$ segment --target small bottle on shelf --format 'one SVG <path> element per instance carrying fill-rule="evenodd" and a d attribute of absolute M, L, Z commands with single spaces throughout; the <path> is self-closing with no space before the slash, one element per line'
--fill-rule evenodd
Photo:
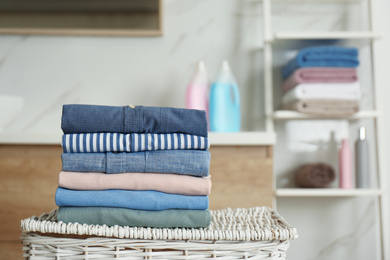
<path fill-rule="evenodd" d="M 212 85 L 210 90 L 209 107 L 209 120 L 210 130 L 214 132 L 239 132 L 241 125 L 240 98 L 239 89 L 235 78 L 226 59 L 222 65 L 219 75 Z"/>
<path fill-rule="evenodd" d="M 352 156 L 350 147 L 347 139 L 343 139 L 342 141 L 342 145 L 339 152 L 339 180 L 340 188 L 345 189 L 351 189 L 353 188 L 352 181 Z"/>
<path fill-rule="evenodd" d="M 208 93 L 209 89 L 208 80 L 208 76 L 205 64 L 203 61 L 199 61 L 195 72 L 192 78 L 187 87 L 186 100 L 186 109 L 194 109 L 205 110 L 208 116 Z"/>
<path fill-rule="evenodd" d="M 359 128 L 359 137 L 356 142 L 355 145 L 355 149 L 356 171 L 356 187 L 359 188 L 369 188 L 370 183 L 369 176 L 369 154 L 368 143 L 366 139 L 366 132 L 364 127 Z"/>

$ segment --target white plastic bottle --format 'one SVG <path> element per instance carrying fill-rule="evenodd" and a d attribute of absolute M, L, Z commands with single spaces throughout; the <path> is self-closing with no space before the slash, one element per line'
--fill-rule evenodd
<path fill-rule="evenodd" d="M 194 74 L 187 87 L 186 100 L 186 108 L 191 109 L 205 110 L 208 118 L 208 91 L 209 87 L 208 78 L 206 67 L 203 61 L 199 61 L 196 69 Z"/>

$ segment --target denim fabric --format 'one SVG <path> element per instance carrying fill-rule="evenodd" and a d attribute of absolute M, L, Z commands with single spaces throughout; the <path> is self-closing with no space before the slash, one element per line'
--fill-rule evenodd
<path fill-rule="evenodd" d="M 61 157 L 62 159 L 62 169 L 65 171 L 88 172 L 122 173 L 129 172 L 144 172 L 167 173 L 173 173 L 200 176 L 209 176 L 210 156 L 210 151 L 192 150 L 171 150 L 169 151 L 157 151 L 147 152 L 125 153 L 63 153 Z"/>
<path fill-rule="evenodd" d="M 92 152 L 96 153 L 101 152 L 137 152 L 142 151 L 165 150 L 208 150 L 210 145 L 207 137 L 198 136 L 180 133 L 158 134 L 147 133 L 143 134 L 134 133 L 132 134 L 110 133 L 79 133 L 77 134 L 64 134 L 62 140 L 62 144 L 64 153 L 88 153 Z"/>
<path fill-rule="evenodd" d="M 56 206 L 78 206 L 85 207 L 92 206 L 128 208 L 132 209 L 147 210 L 185 209 L 202 210 L 208 209 L 208 196 L 191 196 L 165 193 L 157 191 L 141 191 L 119 190 L 86 191 L 71 190 L 58 187 L 55 196 Z"/>
<path fill-rule="evenodd" d="M 211 221 L 210 210 L 180 210 L 174 209 L 158 211 L 135 210 L 123 208 L 101 207 L 59 207 L 57 218 L 58 221 L 85 224 L 103 225 L 112 226 L 117 225 L 122 226 L 141 227 L 164 228 L 172 228 L 176 227 L 189 228 L 193 228 L 208 227 Z"/>
<path fill-rule="evenodd" d="M 205 111 L 175 108 L 161 107 L 147 107 L 139 106 L 132 108 L 128 106 L 120 107 L 107 106 L 87 105 L 64 105 L 62 116 L 62 129 L 65 134 L 72 133 L 93 133 L 100 132 L 123 133 L 184 133 L 207 137 L 207 121 Z"/>
<path fill-rule="evenodd" d="M 351 48 L 332 46 L 320 46 L 316 47 L 311 47 L 300 50 L 297 56 L 293 59 L 285 66 L 282 69 L 282 74 L 284 79 L 288 78 L 296 69 L 304 67 L 345 67 L 354 68 L 359 65 L 358 54 L 358 50 L 355 48 Z"/>

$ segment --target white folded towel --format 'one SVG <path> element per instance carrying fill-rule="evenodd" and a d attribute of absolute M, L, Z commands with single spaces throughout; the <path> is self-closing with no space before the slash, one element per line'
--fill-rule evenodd
<path fill-rule="evenodd" d="M 346 100 L 356 101 L 360 100 L 361 95 L 360 86 L 360 82 L 354 82 L 352 83 L 318 83 L 300 84 L 295 87 L 287 92 L 283 97 L 283 104 L 287 104 L 294 101 L 299 100 L 319 99 Z"/>

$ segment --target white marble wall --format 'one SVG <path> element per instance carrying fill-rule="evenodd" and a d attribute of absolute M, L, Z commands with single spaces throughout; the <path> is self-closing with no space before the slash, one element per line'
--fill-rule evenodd
<path fill-rule="evenodd" d="M 250 1 L 164 1 L 164 37 L 132 37 L 128 38 L 78 37 L 0 36 L 0 93 L 17 95 L 25 97 L 25 105 L 21 114 L 17 119 L 5 127 L 4 132 L 33 133 L 52 133 L 60 131 L 61 105 L 65 103 L 81 103 L 115 105 L 138 104 L 148 105 L 184 107 L 185 93 L 186 87 L 197 61 L 201 59 L 205 61 L 211 79 L 216 77 L 223 59 L 228 59 L 239 83 L 243 101 L 250 100 L 249 96 L 258 96 L 260 82 L 258 68 L 260 63 L 259 54 L 256 49 L 260 41 L 258 37 L 260 30 L 257 4 Z M 243 106 L 244 129 L 253 128 L 254 122 L 244 115 L 258 114 L 252 111 L 261 111 L 261 103 L 252 101 Z"/>
<path fill-rule="evenodd" d="M 135 104 L 184 107 L 185 89 L 197 60 L 205 60 L 211 78 L 216 78 L 222 59 L 228 59 L 240 86 L 243 117 L 243 130 L 260 130 L 264 127 L 262 117 L 264 104 L 262 83 L 261 22 L 261 2 L 252 0 L 164 0 L 164 36 L 152 38 L 134 37 L 129 38 L 29 36 L 0 36 L 0 94 L 18 95 L 24 98 L 24 106 L 21 114 L 5 126 L 3 134 L 42 135 L 60 134 L 61 105 L 65 103 L 81 103 L 115 105 Z M 363 259 L 378 259 L 378 219 L 375 200 L 368 198 L 278 198 L 278 210 L 292 225 L 298 227 L 299 239 L 292 242 L 287 259 Z M 346 29 L 360 30 L 368 29 L 366 1 L 339 3 L 322 1 L 318 3 L 305 3 L 295 2 L 288 4 L 275 3 L 273 25 L 274 30 L 341 30 Z M 289 182 L 289 173 L 298 157 L 310 162 L 325 153 L 326 160 L 337 166 L 332 154 L 318 150 L 318 145 L 300 144 L 301 151 L 287 150 L 283 146 L 291 147 L 291 143 L 302 141 L 298 129 L 306 126 L 299 123 L 290 122 L 278 124 L 279 142 L 275 150 L 277 161 L 276 167 L 278 185 L 282 186 Z M 285 50 L 300 48 L 296 43 L 280 43 L 274 48 L 275 68 L 275 105 L 279 103 L 278 88 L 280 68 L 291 54 Z M 367 48 L 363 48 L 361 58 L 364 62 L 360 68 L 364 97 L 362 103 L 364 108 L 372 107 L 370 76 L 366 71 L 370 67 Z M 346 122 L 332 122 L 327 126 L 338 130 L 337 140 L 343 137 L 355 138 L 356 123 L 350 125 Z M 314 124 L 319 135 L 303 142 L 321 141 L 326 142 L 330 129 L 324 129 L 322 121 Z M 390 36 L 390 28 L 386 28 L 385 24 L 390 24 L 390 18 L 383 12 L 383 28 Z M 383 66 L 382 82 L 390 82 L 390 75 Z M 384 48 L 383 65 L 390 57 L 390 51 Z M 363 42 L 341 43 L 343 44 L 365 46 Z M 379 0 L 385 6 L 390 9 L 390 2 Z M 372 122 L 362 122 L 372 129 Z M 389 89 L 384 86 L 386 94 L 390 95 Z M 385 108 L 390 109 L 388 102 Z"/>

